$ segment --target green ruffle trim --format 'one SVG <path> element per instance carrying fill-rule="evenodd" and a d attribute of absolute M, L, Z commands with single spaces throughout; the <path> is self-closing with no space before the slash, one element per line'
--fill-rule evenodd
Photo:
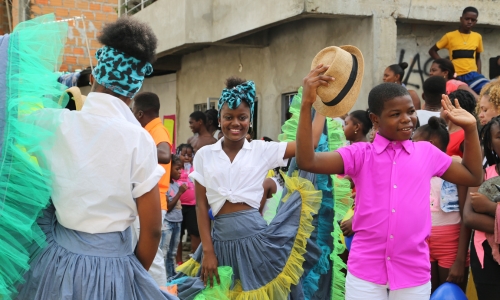
<path fill-rule="evenodd" d="M 339 224 L 353 204 L 351 185 L 349 180 L 341 178 L 336 175 L 332 175 L 333 192 L 334 200 L 334 211 L 333 230 L 332 234 L 333 240 L 333 250 L 330 256 L 332 263 L 332 290 L 331 299 L 344 299 L 345 295 L 345 275 L 343 271 L 348 267 L 338 255 L 341 254 L 346 250 L 345 245 L 342 241 L 342 232 Z M 329 151 L 334 151 L 346 145 L 346 141 L 342 126 L 338 121 L 328 118 L 327 119 Z"/>
<path fill-rule="evenodd" d="M 58 76 L 55 72 L 59 68 L 66 39 L 68 26 L 67 22 L 55 22 L 55 15 L 51 14 L 18 24 L 10 36 L 8 54 L 8 60 L 6 90 L 6 121 L 3 142 L 3 147 L 0 159 L 0 299 L 11 299 L 17 294 L 16 287 L 23 282 L 23 276 L 28 269 L 30 260 L 45 244 L 45 236 L 36 222 L 42 211 L 48 205 L 51 192 L 51 174 L 48 168 L 43 167 L 44 160 L 39 151 L 43 141 L 52 136 L 53 132 L 41 128 L 34 123 L 33 113 L 41 108 L 60 108 L 57 102 L 65 88 L 57 82 Z"/>
<path fill-rule="evenodd" d="M 279 142 L 290 142 L 296 140 L 296 136 L 298 125 L 300 113 L 301 104 L 302 96 L 302 87 L 300 87 L 297 94 L 293 97 L 292 102 L 290 106 L 289 111 L 292 115 L 290 119 L 285 122 L 282 126 L 282 133 L 278 137 Z"/>

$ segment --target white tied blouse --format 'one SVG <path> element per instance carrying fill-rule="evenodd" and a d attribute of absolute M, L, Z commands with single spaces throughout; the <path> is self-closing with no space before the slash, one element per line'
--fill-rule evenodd
<path fill-rule="evenodd" d="M 43 147 L 48 167 L 52 172 L 52 200 L 55 207 L 58 222 L 66 228 L 91 233 L 101 233 L 126 230 L 137 217 L 137 208 L 134 198 L 138 198 L 151 190 L 158 182 L 165 171 L 158 163 L 156 146 L 150 134 L 142 128 L 125 103 L 119 99 L 110 95 L 101 93 L 89 93 L 81 112 L 62 109 L 43 109 L 36 113 L 37 124 L 45 128 L 57 128 L 52 144 Z"/>
<path fill-rule="evenodd" d="M 277 167 L 286 166 L 287 160 L 283 158 L 287 147 L 287 143 L 269 142 L 255 140 L 249 143 L 246 139 L 243 146 L 232 162 L 222 149 L 223 138 L 216 143 L 202 147 L 196 154 L 194 158 L 194 170 L 189 176 L 192 180 L 197 182 L 206 188 L 206 195 L 214 216 L 220 211 L 226 200 L 235 203 L 245 203 L 250 206 L 258 209 L 263 195 L 263 189 L 262 184 L 269 170 Z"/>

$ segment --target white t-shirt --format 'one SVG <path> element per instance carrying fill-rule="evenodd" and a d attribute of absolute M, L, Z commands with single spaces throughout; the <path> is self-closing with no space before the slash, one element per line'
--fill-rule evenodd
<path fill-rule="evenodd" d="M 440 117 L 440 112 L 438 111 L 419 110 L 417 110 L 417 115 L 419 122 L 420 126 L 426 125 L 427 124 L 429 119 L 434 116 L 439 117 Z"/>
<path fill-rule="evenodd" d="M 242 148 L 231 163 L 227 155 L 222 149 L 223 138 L 214 144 L 203 147 L 197 152 L 194 158 L 194 170 L 189 176 L 192 180 L 197 182 L 206 188 L 206 195 L 214 216 L 220 211 L 226 200 L 235 203 L 245 203 L 254 208 L 259 209 L 263 193 L 262 183 L 266 177 L 268 171 L 277 167 L 286 166 L 287 160 L 283 158 L 288 144 L 284 142 L 267 142 L 259 140 L 255 140 L 250 143 L 245 140 Z"/>
<path fill-rule="evenodd" d="M 71 111 L 64 109 L 43 109 L 34 114 L 38 125 L 53 131 L 56 126 L 54 139 L 46 142 L 42 149 L 46 159 L 47 166 L 52 172 L 52 200 L 55 207 L 58 222 L 66 228 L 94 234 L 126 230 L 137 217 L 137 208 L 135 199 L 150 191 L 158 182 L 165 171 L 158 163 L 156 146 L 150 134 L 142 128 L 131 112 L 129 107 L 120 99 L 104 93 L 90 93 L 81 111 Z M 44 163 L 44 158 L 40 157 L 39 162 Z"/>

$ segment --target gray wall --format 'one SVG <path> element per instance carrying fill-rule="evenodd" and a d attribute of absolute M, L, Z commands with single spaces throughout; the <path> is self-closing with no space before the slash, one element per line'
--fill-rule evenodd
<path fill-rule="evenodd" d="M 193 110 L 193 105 L 199 103 L 205 103 L 208 97 L 219 97 L 226 78 L 232 75 L 255 81 L 259 100 L 258 109 L 258 126 L 257 131 L 259 136 L 268 136 L 275 139 L 280 132 L 281 118 L 281 94 L 295 91 L 302 85 L 302 80 L 310 70 L 312 59 L 322 48 L 333 45 L 354 45 L 361 49 L 365 58 L 365 73 L 363 85 L 356 108 L 365 108 L 368 93 L 373 84 L 372 76 L 371 51 L 372 47 L 371 18 L 343 18 L 339 19 L 310 19 L 292 22 L 270 29 L 269 34 L 269 46 L 262 48 L 249 48 L 213 46 L 197 52 L 183 56 L 182 68 L 177 74 L 177 96 L 179 100 L 178 123 L 179 142 L 185 141 L 192 135 L 187 125 L 189 115 Z M 240 73 L 240 63 L 242 68 Z"/>
<path fill-rule="evenodd" d="M 450 25 L 432 25 L 418 24 L 398 23 L 397 30 L 397 62 L 399 62 L 400 57 L 404 52 L 403 60 L 409 64 L 415 59 L 417 54 L 419 55 L 420 65 L 420 69 L 416 63 L 408 80 L 408 88 L 417 90 L 417 94 L 421 95 L 422 91 L 422 78 L 427 80 L 431 63 L 431 59 L 427 51 L 447 32 L 457 30 L 458 24 Z M 489 73 L 489 58 L 500 55 L 500 33 L 499 29 L 480 27 L 473 29 L 482 35 L 483 39 L 484 52 L 481 54 L 482 66 L 482 72 L 488 79 Z M 441 57 L 448 57 L 448 51 L 444 49 L 438 52 Z"/>

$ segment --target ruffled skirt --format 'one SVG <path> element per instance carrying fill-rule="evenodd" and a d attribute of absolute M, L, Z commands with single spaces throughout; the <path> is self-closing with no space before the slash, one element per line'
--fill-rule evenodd
<path fill-rule="evenodd" d="M 161 291 L 154 280 L 143 267 L 133 252 L 131 227 L 122 232 L 115 232 L 96 234 L 91 234 L 68 229 L 59 224 L 56 219 L 54 206 L 52 205 L 43 212 L 43 216 L 37 222 L 45 233 L 48 245 L 32 261 L 30 271 L 25 275 L 26 283 L 19 288 L 17 299 L 104 299 L 145 299 L 178 299 L 176 297 Z"/>
<path fill-rule="evenodd" d="M 313 266 L 322 252 L 313 250 L 308 254 L 308 239 L 314 228 L 312 225 L 313 215 L 317 214 L 321 201 L 321 193 L 313 187 L 314 175 L 303 171 L 300 177 L 296 175 L 286 180 L 286 193 L 275 217 L 269 226 L 256 209 L 247 210 L 216 216 L 213 224 L 212 235 L 214 250 L 220 266 L 230 266 L 233 271 L 233 281 L 227 296 L 230 299 L 254 299 L 262 300 L 271 299 L 275 300 L 286 299 L 304 299 L 303 290 L 299 287 L 301 283 L 300 279 L 309 266 Z M 177 269 L 178 275 L 172 283 L 177 285 L 179 299 L 194 299 L 204 289 L 203 282 L 199 279 L 200 273 L 200 267 L 203 257 L 203 250 L 201 245 L 191 259 Z"/>

